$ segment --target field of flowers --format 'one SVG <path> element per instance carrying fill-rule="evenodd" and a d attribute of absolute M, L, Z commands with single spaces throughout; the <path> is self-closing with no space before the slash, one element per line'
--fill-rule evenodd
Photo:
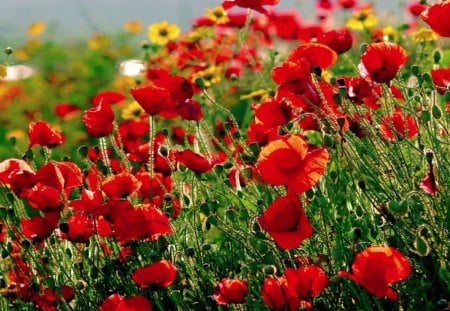
<path fill-rule="evenodd" d="M 450 224 L 450 135 L 450 1 L 412 1 L 405 9 L 408 20 L 383 20 L 371 6 L 354 0 L 316 0 L 316 24 L 305 23 L 295 11 L 276 11 L 277 0 L 224 0 L 221 6 L 201 11 L 190 30 L 182 33 L 178 26 L 162 20 L 145 28 L 141 21 L 127 21 L 122 32 L 115 34 L 96 33 L 84 42 L 58 43 L 46 38 L 46 24 L 37 21 L 28 28 L 28 39 L 22 46 L 5 47 L 0 72 L 0 310 L 286 310 L 450 310 L 449 228 Z"/>

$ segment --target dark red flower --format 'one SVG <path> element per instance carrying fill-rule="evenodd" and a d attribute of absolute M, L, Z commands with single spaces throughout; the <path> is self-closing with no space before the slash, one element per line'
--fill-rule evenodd
<path fill-rule="evenodd" d="M 36 122 L 30 122 L 28 129 L 28 133 L 30 144 L 29 142 L 28 148 L 30 148 L 37 145 L 49 148 L 53 148 L 59 145 L 63 145 L 63 137 L 61 133 L 55 129 L 50 126 L 47 122 L 43 121 L 38 121 Z"/>
<path fill-rule="evenodd" d="M 119 294 L 113 294 L 106 298 L 103 302 L 101 306 L 99 306 L 99 311 L 151 311 L 152 309 L 150 302 L 142 295 L 138 295 L 131 297 L 127 299 L 126 297 Z"/>
<path fill-rule="evenodd" d="M 157 262 L 153 263 L 141 268 L 136 269 L 132 274 L 132 278 L 135 283 L 142 288 L 157 287 L 167 287 L 171 285 L 175 280 L 177 271 L 176 267 L 169 261 L 164 259 Z"/>
<path fill-rule="evenodd" d="M 433 69 L 431 70 L 431 74 L 433 82 L 435 85 L 438 93 L 442 95 L 446 92 L 450 92 L 450 68 L 441 68 L 439 69 Z"/>
<path fill-rule="evenodd" d="M 410 276 L 412 270 L 411 265 L 408 260 L 401 252 L 394 248 L 386 246 L 372 246 L 357 254 L 352 265 L 352 273 L 340 270 L 339 275 L 349 278 L 362 286 L 369 292 L 380 298 L 386 297 L 391 299 L 398 300 L 398 293 L 388 285 L 400 281 Z"/>
<path fill-rule="evenodd" d="M 309 64 L 309 69 L 317 66 L 323 69 L 329 68 L 335 64 L 337 60 L 337 56 L 336 52 L 326 45 L 318 43 L 303 43 L 294 49 L 288 56 L 286 60 L 288 62 L 298 62 L 302 58 L 306 59 Z"/>
<path fill-rule="evenodd" d="M 262 228 L 269 233 L 279 247 L 285 249 L 291 249 L 299 247 L 303 240 L 307 239 L 312 235 L 313 229 L 307 217 L 299 200 L 296 195 L 289 195 L 276 199 L 258 219 L 258 221 Z"/>
<path fill-rule="evenodd" d="M 115 311 L 117 310 L 117 306 L 122 302 L 126 300 L 127 299 L 123 296 L 119 294 L 112 294 L 104 300 L 101 306 L 99 306 L 99 311 Z"/>
<path fill-rule="evenodd" d="M 22 219 L 21 222 L 22 233 L 28 238 L 38 242 L 43 240 L 50 236 L 56 228 L 59 220 L 60 213 L 58 210 L 53 212 L 49 212 L 42 216 L 35 216 L 30 219 Z"/>
<path fill-rule="evenodd" d="M 422 12 L 421 17 L 431 28 L 434 31 L 438 34 L 443 37 L 450 37 L 450 23 L 448 23 L 448 16 L 450 16 L 450 2 L 446 1 L 441 1 L 432 5 L 426 10 Z"/>
<path fill-rule="evenodd" d="M 167 89 L 156 86 L 152 84 L 147 84 L 134 87 L 130 90 L 131 94 L 134 98 L 144 110 L 144 111 L 150 115 L 155 115 L 166 112 L 173 112 L 176 104 L 175 102 L 171 101 L 170 97 L 170 93 Z"/>
<path fill-rule="evenodd" d="M 116 91 L 101 91 L 103 92 L 98 92 L 93 98 L 91 103 L 95 106 L 99 105 L 102 101 L 105 101 L 109 105 L 121 102 L 122 101 L 126 98 L 125 95 L 120 92 Z"/>
<path fill-rule="evenodd" d="M 197 173 L 203 173 L 211 170 L 214 165 L 214 163 L 209 159 L 200 154 L 196 153 L 189 149 L 187 149 L 176 153 L 175 156 L 176 160 L 191 170 Z"/>
<path fill-rule="evenodd" d="M 44 212 L 46 212 L 59 209 L 63 205 L 60 199 L 60 191 L 54 188 L 44 186 L 40 183 L 37 187 L 29 192 L 27 197 L 29 205 L 34 208 L 38 209 Z"/>
<path fill-rule="evenodd" d="M 424 4 L 420 4 L 420 1 L 416 1 L 409 3 L 407 7 L 409 12 L 413 15 L 416 16 L 420 16 L 427 8 L 428 7 Z"/>
<path fill-rule="evenodd" d="M 185 120 L 199 120 L 203 118 L 203 114 L 201 106 L 198 102 L 189 98 L 189 99 L 184 100 L 179 102 L 178 103 L 175 108 L 176 112 Z"/>
<path fill-rule="evenodd" d="M 296 293 L 300 299 L 305 299 L 310 297 L 314 297 L 320 294 L 328 284 L 328 278 L 326 274 L 322 268 L 318 266 L 312 264 L 307 266 L 301 267 L 297 269 L 287 268 L 285 272 L 286 278 L 290 288 L 294 289 Z"/>
<path fill-rule="evenodd" d="M 285 277 L 271 278 L 265 278 L 261 291 L 261 295 L 263 300 L 270 310 L 279 311 L 293 310 L 297 310 L 300 305 L 300 300 L 293 290 L 289 286 Z"/>
<path fill-rule="evenodd" d="M 245 298 L 248 293 L 248 287 L 245 281 L 237 279 L 233 279 L 223 278 L 220 282 L 216 287 L 214 291 L 213 297 L 218 304 L 227 305 L 233 303 L 245 303 Z"/>
<path fill-rule="evenodd" d="M 165 194 L 170 192 L 172 188 L 172 180 L 170 176 L 165 176 L 160 173 L 156 173 L 150 174 L 152 173 L 146 171 L 144 172 L 140 172 L 136 174 L 136 178 L 141 182 L 141 186 L 138 191 L 139 193 L 139 197 L 146 199 L 151 199 L 156 196 L 160 196 L 161 197 Z"/>
<path fill-rule="evenodd" d="M 114 200 L 117 199 L 122 199 L 132 195 L 141 187 L 141 182 L 133 175 L 125 172 L 114 175 L 107 178 L 103 181 L 101 186 L 102 190 L 109 198 Z"/>
<path fill-rule="evenodd" d="M 278 98 L 274 98 L 270 97 L 263 102 L 258 104 L 253 105 L 252 107 L 255 112 L 255 117 L 264 124 L 271 127 L 274 127 L 286 124 L 293 118 L 295 117 L 294 111 L 288 102 L 285 101 Z"/>
<path fill-rule="evenodd" d="M 77 187 L 82 184 L 82 174 L 81 170 L 75 163 L 66 161 L 64 162 L 49 162 L 40 167 L 36 173 L 35 181 L 58 190 L 65 190 L 70 191 L 71 188 Z"/>
<path fill-rule="evenodd" d="M 235 6 L 238 6 L 244 8 L 249 8 L 264 14 L 268 13 L 267 12 L 267 10 L 262 6 L 267 5 L 274 5 L 278 4 L 279 0 L 224 0 L 222 3 L 222 7 L 226 10 L 227 10 Z"/>
<path fill-rule="evenodd" d="M 8 159 L 1 162 L 0 163 L 0 183 L 6 185 L 10 183 L 10 174 L 14 171 L 25 171 L 31 174 L 35 174 L 34 173 L 32 169 L 27 162 L 21 159 Z"/>
<path fill-rule="evenodd" d="M 103 204 L 103 195 L 101 191 L 97 190 L 92 191 L 87 189 L 83 189 L 81 193 L 81 198 L 73 200 L 69 203 L 69 207 L 76 211 L 91 214 L 89 215 L 97 216 L 109 214 L 109 209 L 107 205 Z"/>
<path fill-rule="evenodd" d="M 400 107 L 395 107 L 395 111 L 392 115 L 383 117 L 381 123 L 381 128 L 380 130 L 383 137 L 388 140 L 394 140 L 404 138 L 412 138 L 417 135 L 418 131 L 418 127 L 417 123 L 415 119 L 412 115 L 405 115 L 403 111 Z"/>
<path fill-rule="evenodd" d="M 379 42 L 381 43 L 372 43 L 368 45 L 366 50 L 361 57 L 360 72 L 363 78 L 368 76 L 374 81 L 380 83 L 386 83 L 394 79 L 400 68 L 408 61 L 408 53 L 400 45 L 393 43 Z"/>
<path fill-rule="evenodd" d="M 430 167 L 425 177 L 421 180 L 420 184 L 420 188 L 427 193 L 432 195 L 436 195 L 438 192 L 438 188 L 436 183 L 436 179 L 434 173 L 434 169 L 432 164 L 430 164 Z"/>
<path fill-rule="evenodd" d="M 275 12 L 269 16 L 269 22 L 270 26 L 274 28 L 276 35 L 280 38 L 286 40 L 296 40 L 298 37 L 298 33 L 300 26 L 298 19 L 298 15 L 296 11 L 282 12 L 284 13 Z"/>
<path fill-rule="evenodd" d="M 93 218 L 90 216 L 79 213 L 77 213 L 70 216 L 67 221 L 66 225 L 60 225 L 60 230 L 65 234 L 64 238 L 68 239 L 67 240 L 79 243 L 83 243 L 87 242 L 92 235 L 93 235 L 95 230 Z"/>
<path fill-rule="evenodd" d="M 338 54 L 341 54 L 351 49 L 353 42 L 353 37 L 350 31 L 346 28 L 335 30 L 331 30 L 323 33 L 321 37 L 319 38 L 319 42 L 326 45 L 332 49 Z"/>
<path fill-rule="evenodd" d="M 87 131 L 91 136 L 98 137 L 102 137 L 107 135 L 112 132 L 113 129 L 114 113 L 109 104 L 106 100 L 100 100 L 97 106 L 91 108 L 85 111 L 83 115 L 82 120 L 86 127 Z"/>
<path fill-rule="evenodd" d="M 355 6 L 357 1 L 355 0 L 338 0 L 339 5 L 343 8 L 345 9 L 349 9 L 354 7 Z"/>
<path fill-rule="evenodd" d="M 306 142 L 301 136 L 295 135 L 291 135 L 271 142 L 261 150 L 256 164 L 257 168 L 261 174 L 262 179 L 266 182 L 273 185 L 287 185 L 289 193 L 303 193 L 308 190 L 316 184 L 324 173 L 326 167 L 329 160 L 329 154 L 325 148 L 318 148 L 310 151 Z"/>
<path fill-rule="evenodd" d="M 67 120 L 72 118 L 78 115 L 78 114 L 81 110 L 80 107 L 74 104 L 66 103 L 58 103 L 55 107 L 55 114 L 61 118 Z"/>

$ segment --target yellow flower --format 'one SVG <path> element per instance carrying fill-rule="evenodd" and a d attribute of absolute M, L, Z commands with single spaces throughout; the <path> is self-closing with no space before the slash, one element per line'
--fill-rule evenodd
<path fill-rule="evenodd" d="M 333 77 L 333 73 L 332 72 L 327 70 L 323 70 L 321 76 L 324 81 L 330 82 Z"/>
<path fill-rule="evenodd" d="M 96 50 L 108 47 L 110 44 L 110 38 L 103 34 L 97 33 L 98 34 L 94 34 L 88 41 L 88 47 L 93 50 Z"/>
<path fill-rule="evenodd" d="M 391 26 L 388 26 L 384 28 L 383 27 L 382 31 L 384 35 L 384 40 L 387 41 L 396 41 L 398 38 L 399 34 L 397 30 Z"/>
<path fill-rule="evenodd" d="M 142 22 L 133 20 L 132 21 L 128 21 L 124 23 L 123 27 L 125 31 L 132 33 L 140 33 L 143 29 L 144 26 Z"/>
<path fill-rule="evenodd" d="M 157 44 L 162 45 L 166 45 L 170 41 L 176 39 L 180 34 L 180 28 L 174 24 L 170 24 L 166 21 L 161 21 L 163 22 L 153 24 L 148 27 L 148 36 L 150 41 Z"/>
<path fill-rule="evenodd" d="M 3 65 L 0 64 L 0 78 L 2 78 L 6 77 L 7 73 L 7 67 Z"/>
<path fill-rule="evenodd" d="M 125 120 L 139 119 L 141 115 L 145 112 L 141 106 L 135 101 L 134 101 L 128 105 L 122 110 L 121 117 Z"/>
<path fill-rule="evenodd" d="M 211 66 L 206 69 L 201 71 L 195 72 L 192 76 L 192 80 L 194 81 L 199 78 L 203 79 L 204 85 L 206 87 L 208 87 L 221 81 L 222 68 L 217 66 Z"/>
<path fill-rule="evenodd" d="M 229 20 L 229 19 L 226 12 L 223 8 L 222 6 L 218 6 L 212 9 L 206 9 L 206 13 L 205 16 L 216 23 L 217 24 L 224 24 L 230 21 Z"/>
<path fill-rule="evenodd" d="M 378 21 L 377 17 L 373 14 L 373 9 L 371 8 L 365 8 L 358 11 L 352 16 L 350 18 L 345 25 L 349 28 L 356 30 L 361 30 L 369 28 L 371 28 L 377 25 Z"/>
<path fill-rule="evenodd" d="M 27 32 L 29 36 L 38 36 L 44 32 L 46 28 L 46 26 L 44 22 L 40 21 L 32 23 L 28 26 Z"/>
<path fill-rule="evenodd" d="M 194 30 L 187 34 L 186 39 L 190 42 L 197 42 L 205 38 L 214 38 L 215 34 L 214 32 L 214 28 L 209 26 L 202 26 L 194 29 Z"/>
<path fill-rule="evenodd" d="M 258 90 L 252 92 L 248 94 L 240 96 L 240 98 L 241 100 L 246 99 L 250 99 L 257 102 L 265 100 L 268 96 L 268 92 L 266 90 L 262 89 L 258 89 Z"/>
<path fill-rule="evenodd" d="M 410 34 L 414 42 L 430 42 L 435 41 L 438 39 L 438 35 L 432 30 L 428 28 L 421 27 L 420 29 Z"/>
<path fill-rule="evenodd" d="M 26 135 L 24 131 L 19 129 L 14 129 L 16 130 L 11 130 L 6 133 L 5 136 L 7 139 L 11 139 L 13 137 L 17 138 L 15 139 L 20 139 L 25 138 Z"/>

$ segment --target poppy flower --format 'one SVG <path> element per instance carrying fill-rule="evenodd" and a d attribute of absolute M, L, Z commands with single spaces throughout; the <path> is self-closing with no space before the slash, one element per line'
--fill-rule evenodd
<path fill-rule="evenodd" d="M 427 5 L 419 3 L 421 2 L 419 1 L 414 1 L 410 3 L 409 3 L 407 7 L 408 11 L 414 16 L 419 16 L 427 9 Z"/>
<path fill-rule="evenodd" d="M 77 116 L 80 111 L 81 110 L 79 106 L 73 104 L 67 103 L 60 103 L 56 104 L 55 109 L 54 111 L 57 116 L 63 119 L 67 120 Z"/>
<path fill-rule="evenodd" d="M 65 190 L 70 191 L 71 188 L 77 187 L 82 184 L 82 174 L 81 170 L 75 163 L 67 161 L 61 162 L 49 162 L 40 167 L 36 173 L 35 179 L 36 183 L 41 183 L 46 186 L 54 188 L 58 190 Z"/>
<path fill-rule="evenodd" d="M 141 182 L 133 175 L 125 172 L 115 175 L 111 176 L 105 179 L 102 183 L 101 188 L 104 193 L 112 200 L 121 199 L 125 198 L 134 194 L 141 186 Z"/>
<path fill-rule="evenodd" d="M 286 61 L 291 62 L 296 62 L 303 58 L 307 60 L 309 64 L 310 69 L 317 66 L 323 69 L 329 68 L 335 64 L 337 60 L 337 55 L 335 51 L 326 45 L 319 43 L 303 43 L 295 48 L 288 56 Z"/>
<path fill-rule="evenodd" d="M 102 92 L 98 92 L 94 97 L 93 96 L 92 103 L 94 106 L 98 106 L 102 101 L 105 101 L 109 105 L 118 103 L 122 101 L 126 98 L 124 94 L 120 92 L 116 91 L 100 91 Z"/>
<path fill-rule="evenodd" d="M 28 127 L 28 133 L 30 144 L 29 142 L 28 149 L 29 149 L 36 145 L 45 147 L 49 148 L 53 148 L 59 145 L 63 145 L 63 137 L 61 133 L 55 129 L 50 126 L 47 122 L 43 121 L 39 121 L 35 122 L 31 122 Z"/>
<path fill-rule="evenodd" d="M 199 120 L 203 118 L 203 114 L 202 109 L 200 103 L 194 100 L 190 99 L 186 99 L 178 103 L 175 108 L 176 112 L 179 114 L 182 119 L 187 120 Z"/>
<path fill-rule="evenodd" d="M 59 209 L 63 205 L 60 199 L 60 191 L 54 188 L 44 186 L 40 183 L 37 187 L 29 192 L 27 197 L 29 205 L 34 208 L 38 209 L 44 212 L 55 210 Z"/>
<path fill-rule="evenodd" d="M 361 57 L 361 63 L 359 66 L 360 72 L 363 78 L 368 76 L 374 81 L 380 83 L 386 83 L 394 79 L 401 67 L 407 62 L 408 58 L 407 52 L 399 45 L 395 43 L 379 42 L 381 43 L 372 43 L 368 45 L 366 50 Z"/>
<path fill-rule="evenodd" d="M 133 296 L 127 299 L 126 297 L 119 294 L 113 294 L 106 298 L 103 302 L 101 306 L 99 306 L 99 311 L 151 311 L 152 309 L 150 302 L 143 296 L 139 295 Z"/>
<path fill-rule="evenodd" d="M 211 170 L 214 165 L 214 163 L 209 159 L 200 154 L 196 153 L 189 149 L 188 149 L 175 153 L 175 157 L 177 161 L 191 170 L 197 173 L 203 173 Z"/>
<path fill-rule="evenodd" d="M 278 98 L 274 98 L 270 97 L 263 102 L 262 103 L 253 105 L 252 107 L 255 112 L 255 117 L 260 121 L 266 125 L 272 127 L 283 125 L 289 122 L 295 116 L 293 108 L 285 101 Z"/>
<path fill-rule="evenodd" d="M 0 162 L 0 183 L 5 184 L 5 185 L 10 183 L 10 175 L 12 172 L 17 170 L 26 171 L 30 173 L 34 173 L 32 169 L 27 162 L 21 159 L 17 159 L 11 158 Z"/>
<path fill-rule="evenodd" d="M 275 12 L 269 16 L 269 20 L 270 26 L 274 28 L 275 34 L 280 38 L 286 40 L 294 40 L 298 39 L 298 33 L 300 26 L 298 19 L 298 15 L 296 11 L 291 11 L 287 12 L 282 12 L 284 13 Z"/>
<path fill-rule="evenodd" d="M 438 188 L 436 182 L 436 177 L 435 177 L 433 164 L 432 164 L 430 160 L 429 169 L 425 177 L 421 180 L 420 184 L 420 188 L 429 194 L 436 195 L 438 192 Z"/>
<path fill-rule="evenodd" d="M 269 233 L 279 247 L 285 249 L 291 249 L 299 247 L 303 240 L 307 239 L 312 235 L 313 229 L 305 213 L 301 204 L 296 195 L 288 195 L 275 200 L 259 218 L 258 216 L 258 221 L 262 228 Z"/>
<path fill-rule="evenodd" d="M 442 68 L 440 69 L 433 69 L 431 70 L 431 74 L 433 82 L 435 85 L 438 93 L 442 95 L 446 92 L 450 92 L 450 68 Z"/>
<path fill-rule="evenodd" d="M 382 118 L 380 131 L 383 137 L 388 140 L 394 140 L 404 138 L 412 138 L 417 135 L 418 131 L 418 126 L 416 121 L 412 115 L 405 115 L 400 107 L 395 107 L 395 110 L 393 114 L 389 116 L 385 116 Z"/>
<path fill-rule="evenodd" d="M 56 228 L 59 220 L 60 215 L 60 211 L 51 211 L 53 212 L 48 212 L 43 216 L 35 216 L 30 219 L 22 219 L 21 222 L 22 233 L 28 238 L 38 242 L 43 240 L 50 236 Z"/>
<path fill-rule="evenodd" d="M 102 99 L 97 106 L 91 108 L 85 111 L 82 117 L 82 120 L 86 127 L 87 132 L 94 137 L 103 137 L 111 133 L 113 129 L 114 113 L 109 104 L 106 100 Z"/>
<path fill-rule="evenodd" d="M 272 6 L 278 4 L 279 0 L 224 0 L 222 3 L 222 7 L 226 10 L 227 10 L 235 6 L 239 6 L 239 7 L 252 9 L 266 15 L 267 11 L 263 6 L 264 5 L 270 5 Z"/>
<path fill-rule="evenodd" d="M 284 276 L 275 278 L 270 277 L 265 279 L 261 291 L 261 296 L 264 302 L 270 310 L 280 311 L 289 310 L 297 310 L 300 305 L 301 301 L 295 293 L 289 286 L 285 277 Z"/>
<path fill-rule="evenodd" d="M 426 22 L 430 26 L 432 30 L 438 34 L 443 37 L 450 37 L 450 25 L 447 20 L 448 16 L 450 16 L 450 2 L 446 1 L 441 1 L 432 5 L 426 10 L 422 12 L 421 16 L 422 20 Z"/>
<path fill-rule="evenodd" d="M 319 42 L 326 45 L 332 49 L 338 54 L 341 54 L 351 49 L 353 42 L 353 38 L 351 32 L 346 28 L 335 30 L 331 30 L 323 33 L 321 37 L 319 38 Z"/>
<path fill-rule="evenodd" d="M 314 297 L 320 294 L 328 284 L 328 278 L 326 274 L 322 268 L 318 266 L 312 264 L 307 266 L 301 267 L 297 269 L 287 268 L 285 272 L 286 278 L 290 288 L 294 289 L 299 298 L 304 299 L 311 297 Z"/>
<path fill-rule="evenodd" d="M 355 0 L 338 0 L 338 3 L 342 8 L 347 9 L 353 8 L 356 5 L 357 1 Z"/>
<path fill-rule="evenodd" d="M 165 176 L 160 173 L 156 173 L 150 174 L 152 173 L 146 171 L 144 172 L 138 172 L 135 177 L 142 183 L 138 191 L 139 193 L 139 197 L 146 199 L 151 199 L 156 196 L 160 196 L 161 197 L 165 194 L 171 191 L 172 185 L 172 180 L 170 176 Z"/>
<path fill-rule="evenodd" d="M 394 248 L 386 246 L 372 246 L 367 248 L 363 251 L 357 254 L 352 265 L 352 272 L 340 271 L 339 275 L 349 278 L 362 286 L 369 292 L 380 298 L 386 297 L 394 300 L 398 300 L 398 293 L 389 286 L 389 284 L 401 281 L 409 276 L 412 270 L 410 262 L 401 252 Z"/>
<path fill-rule="evenodd" d="M 170 94 L 168 90 L 164 88 L 159 87 L 152 84 L 148 84 L 137 86 L 132 88 L 130 92 L 134 99 L 139 103 L 146 113 L 150 115 L 156 115 L 166 111 L 173 111 L 175 107 L 176 103 L 170 100 Z"/>
<path fill-rule="evenodd" d="M 213 297 L 218 304 L 227 305 L 231 303 L 245 303 L 245 298 L 248 293 L 248 287 L 245 281 L 237 279 L 233 279 L 223 278 L 220 282 L 216 287 L 214 291 Z"/>
<path fill-rule="evenodd" d="M 103 204 L 103 195 L 101 191 L 97 190 L 92 191 L 87 189 L 83 189 L 81 193 L 81 198 L 73 200 L 69 203 L 69 207 L 76 211 L 90 214 L 94 216 L 97 216 L 109 214 L 109 210 L 107 205 Z"/>
<path fill-rule="evenodd" d="M 168 287 L 175 281 L 177 270 L 176 268 L 169 260 L 163 259 L 159 261 L 137 269 L 132 273 L 132 278 L 135 283 L 142 288 L 157 287 Z"/>
<path fill-rule="evenodd" d="M 67 221 L 65 225 L 60 224 L 60 230 L 65 234 L 64 238 L 68 239 L 67 240 L 79 243 L 86 243 L 93 234 L 95 230 L 93 217 L 79 213 L 77 213 L 70 216 Z"/>
<path fill-rule="evenodd" d="M 328 151 L 324 148 L 318 148 L 311 150 L 302 136 L 294 135 L 290 135 L 271 142 L 262 148 L 257 161 L 256 166 L 264 181 L 272 185 L 287 185 L 288 193 L 304 193 L 316 184 L 324 173 L 330 157 Z"/>

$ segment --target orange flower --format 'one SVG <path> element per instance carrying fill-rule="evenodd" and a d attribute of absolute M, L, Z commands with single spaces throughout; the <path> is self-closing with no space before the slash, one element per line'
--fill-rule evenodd
<path fill-rule="evenodd" d="M 325 148 L 319 148 L 311 150 L 304 139 L 298 135 L 291 135 L 271 142 L 262 149 L 258 160 L 256 164 L 263 180 L 272 185 L 287 185 L 288 192 L 293 193 L 303 193 L 315 185 L 323 174 L 329 160 L 329 154 Z"/>
<path fill-rule="evenodd" d="M 362 286 L 369 292 L 380 298 L 385 297 L 396 300 L 398 300 L 398 293 L 387 285 L 391 283 L 399 282 L 410 275 L 412 269 L 408 260 L 401 252 L 394 248 L 385 246 L 372 246 L 357 254 L 352 265 L 353 273 L 340 271 L 339 275 L 349 278 Z"/>
<path fill-rule="evenodd" d="M 431 28 L 434 31 L 438 34 L 443 37 L 450 37 L 450 24 L 448 21 L 448 16 L 450 16 L 450 2 L 445 2 L 441 1 L 441 2 L 435 4 L 430 7 L 421 14 L 421 17 Z"/>

